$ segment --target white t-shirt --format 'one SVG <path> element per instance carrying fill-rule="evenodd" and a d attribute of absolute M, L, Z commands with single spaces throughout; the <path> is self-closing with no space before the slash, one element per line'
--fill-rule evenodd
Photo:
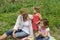
<path fill-rule="evenodd" d="M 45 29 L 47 30 L 41 30 L 41 26 L 38 26 L 41 31 L 41 32 L 46 33 L 44 32 L 48 32 L 48 36 L 50 36 L 50 28 L 49 27 Z"/>
<path fill-rule="evenodd" d="M 24 23 L 24 20 L 22 24 L 23 26 L 22 30 L 27 33 L 29 34 L 29 21 L 25 21 Z"/>
<path fill-rule="evenodd" d="M 49 30 L 45 29 L 46 30 L 41 29 L 40 31 L 44 34 L 47 32 L 48 32 L 48 36 L 50 36 L 50 34 Z"/>
<path fill-rule="evenodd" d="M 49 26 L 48 28 L 45 29 L 49 31 L 50 31 L 50 30 Z M 41 26 L 39 24 L 38 28 L 41 29 Z"/>
<path fill-rule="evenodd" d="M 27 20 L 28 22 L 25 22 L 23 21 L 23 16 L 21 15 L 19 15 L 16 21 L 15 25 L 13 29 L 18 30 L 18 29 L 21 29 L 32 36 L 35 36 L 33 35 L 33 29 L 32 29 L 31 19 L 28 17 L 28 20 Z M 27 27 L 24 26 L 23 28 L 23 24 L 26 25 Z M 29 16 L 29 15 L 28 16 Z"/>

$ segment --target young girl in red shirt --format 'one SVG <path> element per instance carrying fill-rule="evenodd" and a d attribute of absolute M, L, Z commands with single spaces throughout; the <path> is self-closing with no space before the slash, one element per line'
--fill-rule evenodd
<path fill-rule="evenodd" d="M 36 25 L 38 21 L 39 22 L 42 18 L 40 12 L 40 8 L 38 7 L 33 7 L 33 13 L 34 11 L 32 22 L 33 31 L 35 32 L 38 31 L 38 26 Z"/>

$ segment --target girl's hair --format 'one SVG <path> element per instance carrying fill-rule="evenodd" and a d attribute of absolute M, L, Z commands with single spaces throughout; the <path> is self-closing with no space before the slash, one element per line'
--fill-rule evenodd
<path fill-rule="evenodd" d="M 35 5 L 34 10 L 36 10 L 36 12 L 40 13 L 40 7 L 38 6 L 36 6 Z"/>
<path fill-rule="evenodd" d="M 41 21 L 43 22 L 44 26 L 49 26 L 49 22 L 48 19 L 42 19 Z"/>

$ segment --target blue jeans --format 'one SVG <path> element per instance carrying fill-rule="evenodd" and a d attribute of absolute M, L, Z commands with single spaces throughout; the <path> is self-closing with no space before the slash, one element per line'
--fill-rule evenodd
<path fill-rule="evenodd" d="M 36 37 L 37 40 L 49 40 L 49 37 L 43 37 L 42 35 L 38 35 L 40 36 Z"/>
<path fill-rule="evenodd" d="M 22 30 L 20 29 L 18 29 L 15 33 L 16 38 L 23 38 L 28 36 L 30 34 L 28 34 Z M 12 35 L 13 31 L 14 30 L 8 30 L 6 33 L 7 36 Z"/>

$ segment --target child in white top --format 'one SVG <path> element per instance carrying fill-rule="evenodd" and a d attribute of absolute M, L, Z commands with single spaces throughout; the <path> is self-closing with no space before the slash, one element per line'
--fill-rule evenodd
<path fill-rule="evenodd" d="M 50 31 L 48 25 L 49 27 L 49 23 L 47 19 L 42 19 L 41 21 L 37 23 L 40 27 L 38 28 L 40 28 L 38 32 L 37 39 L 38 40 L 48 40 L 50 35 Z"/>

